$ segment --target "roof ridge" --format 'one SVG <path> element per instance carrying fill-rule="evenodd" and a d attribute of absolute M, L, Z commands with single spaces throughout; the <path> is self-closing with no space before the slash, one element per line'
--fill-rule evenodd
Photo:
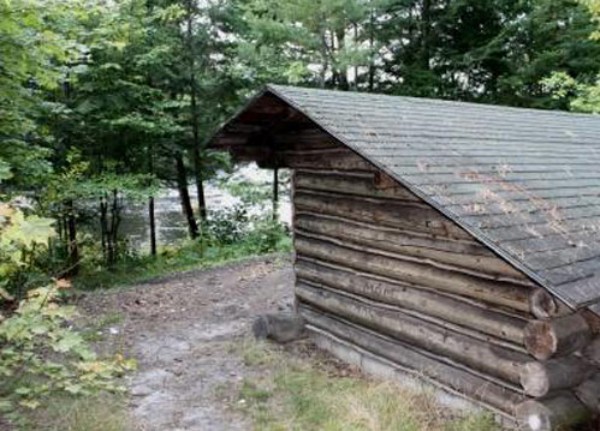
<path fill-rule="evenodd" d="M 361 96 L 367 98 L 402 99 L 422 103 L 430 103 L 465 106 L 494 110 L 522 112 L 529 112 L 537 114 L 543 113 L 550 115 L 585 118 L 592 120 L 600 120 L 600 115 L 595 113 L 576 112 L 561 110 L 513 106 L 478 102 L 436 98 L 380 93 L 376 93 L 356 91 L 347 91 L 332 89 L 276 84 L 268 83 L 264 88 L 278 95 L 282 90 L 297 91 L 319 92 L 340 95 L 344 95 Z"/>

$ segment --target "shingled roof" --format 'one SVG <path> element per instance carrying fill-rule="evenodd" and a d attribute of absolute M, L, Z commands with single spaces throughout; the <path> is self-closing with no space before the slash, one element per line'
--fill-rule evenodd
<path fill-rule="evenodd" d="M 596 312 L 600 312 L 600 117 L 588 115 L 416 98 L 310 89 L 270 85 L 249 104 L 247 109 L 265 97 L 275 97 L 301 113 L 339 141 L 387 173 L 455 222 L 512 264 L 573 308 L 589 306 Z"/>

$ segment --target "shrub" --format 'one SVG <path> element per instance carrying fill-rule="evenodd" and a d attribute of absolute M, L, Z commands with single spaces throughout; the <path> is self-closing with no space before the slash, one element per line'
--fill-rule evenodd
<path fill-rule="evenodd" d="M 111 360 L 99 360 L 80 334 L 74 329 L 72 319 L 76 316 L 74 307 L 59 304 L 59 289 L 69 287 L 66 282 L 62 281 L 45 287 L 31 290 L 9 317 L 0 317 L 0 409 L 14 418 L 18 417 L 21 409 L 35 409 L 46 399 L 54 394 L 88 395 L 100 391 L 121 391 L 125 389 L 115 383 L 115 378 L 136 365 L 132 360 L 125 360 L 120 354 Z"/>

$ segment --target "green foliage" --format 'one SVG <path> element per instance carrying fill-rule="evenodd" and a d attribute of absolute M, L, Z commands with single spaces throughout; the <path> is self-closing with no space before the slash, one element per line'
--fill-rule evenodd
<path fill-rule="evenodd" d="M 0 304 L 2 298 L 7 299 L 11 298 L 10 293 L 16 293 L 20 298 L 28 274 L 34 271 L 36 257 L 47 247 L 48 242 L 55 234 L 52 219 L 44 218 L 35 215 L 27 215 L 4 197 L 0 193 Z M 0 165 L 0 181 L 10 178 L 11 173 L 8 164 Z"/>
<path fill-rule="evenodd" d="M 290 253 L 292 248 L 292 242 L 288 229 L 280 224 L 265 220 L 264 223 L 256 224 L 254 228 L 244 228 L 244 233 L 237 242 L 229 243 L 218 243 L 213 239 L 205 237 L 176 246 L 163 247 L 155 257 L 147 256 L 132 255 L 118 262 L 110 270 L 103 267 L 84 267 L 82 271 L 73 281 L 76 288 L 86 290 L 115 287 L 137 283 L 161 276 L 192 269 L 207 268 L 265 253 Z M 230 233 L 225 235 L 230 238 Z"/>
<path fill-rule="evenodd" d="M 238 52 L 241 60 L 256 73 L 255 78 L 258 82 L 270 81 L 295 83 L 310 82 L 323 86 L 329 83 L 344 89 L 348 89 L 347 71 L 351 68 L 368 65 L 370 49 L 364 45 L 365 36 L 363 24 L 369 15 L 370 7 L 368 2 L 356 0 L 329 0 L 316 2 L 304 0 L 289 0 L 284 2 L 271 0 L 253 0 L 244 4 L 244 16 L 247 26 Z"/>
<path fill-rule="evenodd" d="M 596 113 L 600 112 L 600 75 L 595 75 L 595 80 L 583 79 L 566 70 L 561 70 L 551 74 L 541 81 L 543 86 L 553 95 L 554 99 L 560 101 L 571 109 L 576 111 L 592 113 Z M 600 37 L 600 31 L 598 27 L 600 23 L 600 1 L 596 0 L 581 0 L 580 3 L 588 8 L 596 28 L 589 36 L 590 40 L 597 41 Z"/>
<path fill-rule="evenodd" d="M 68 286 L 63 282 L 59 283 L 30 291 L 25 299 L 21 301 L 14 313 L 0 322 L 0 375 L 2 379 L 0 385 L 0 402 L 4 411 L 16 414 L 20 408 L 35 409 L 50 395 L 62 392 L 73 395 L 86 395 L 101 391 L 124 391 L 122 387 L 116 384 L 114 378 L 135 367 L 134 362 L 119 356 L 110 361 L 98 360 L 81 335 L 72 328 L 72 320 L 76 314 L 73 307 L 60 305 L 58 301 L 59 289 Z"/>

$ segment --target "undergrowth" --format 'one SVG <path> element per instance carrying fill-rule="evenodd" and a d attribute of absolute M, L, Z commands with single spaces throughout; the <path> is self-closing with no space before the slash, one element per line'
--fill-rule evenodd
<path fill-rule="evenodd" d="M 133 284 L 161 276 L 192 269 L 209 268 L 217 265 L 242 259 L 247 257 L 279 252 L 284 253 L 292 252 L 292 240 L 286 229 L 277 224 L 254 230 L 233 242 L 225 242 L 210 240 L 189 241 L 179 246 L 162 248 L 157 256 L 131 256 L 122 260 L 110 268 L 103 267 L 93 268 L 83 268 L 81 272 L 73 281 L 74 288 L 88 290 Z"/>
<path fill-rule="evenodd" d="M 103 393 L 92 396 L 84 397 L 60 396 L 54 396 L 41 408 L 29 414 L 26 422 L 22 428 L 26 431 L 124 431 L 131 429 L 126 409 L 127 401 L 124 395 L 109 393 Z"/>
<path fill-rule="evenodd" d="M 355 373 L 341 372 L 332 364 L 314 357 L 308 358 L 285 352 L 272 345 L 247 341 L 241 348 L 241 355 L 246 365 L 266 372 L 255 373 L 257 377 L 245 379 L 241 387 L 237 404 L 253 420 L 255 430 L 268 431 L 297 430 L 353 431 L 498 431 L 499 429 L 490 415 L 474 413 L 460 415 L 439 404 L 433 392 L 424 388 L 420 390 L 407 388 L 394 383 L 376 381 Z"/>

